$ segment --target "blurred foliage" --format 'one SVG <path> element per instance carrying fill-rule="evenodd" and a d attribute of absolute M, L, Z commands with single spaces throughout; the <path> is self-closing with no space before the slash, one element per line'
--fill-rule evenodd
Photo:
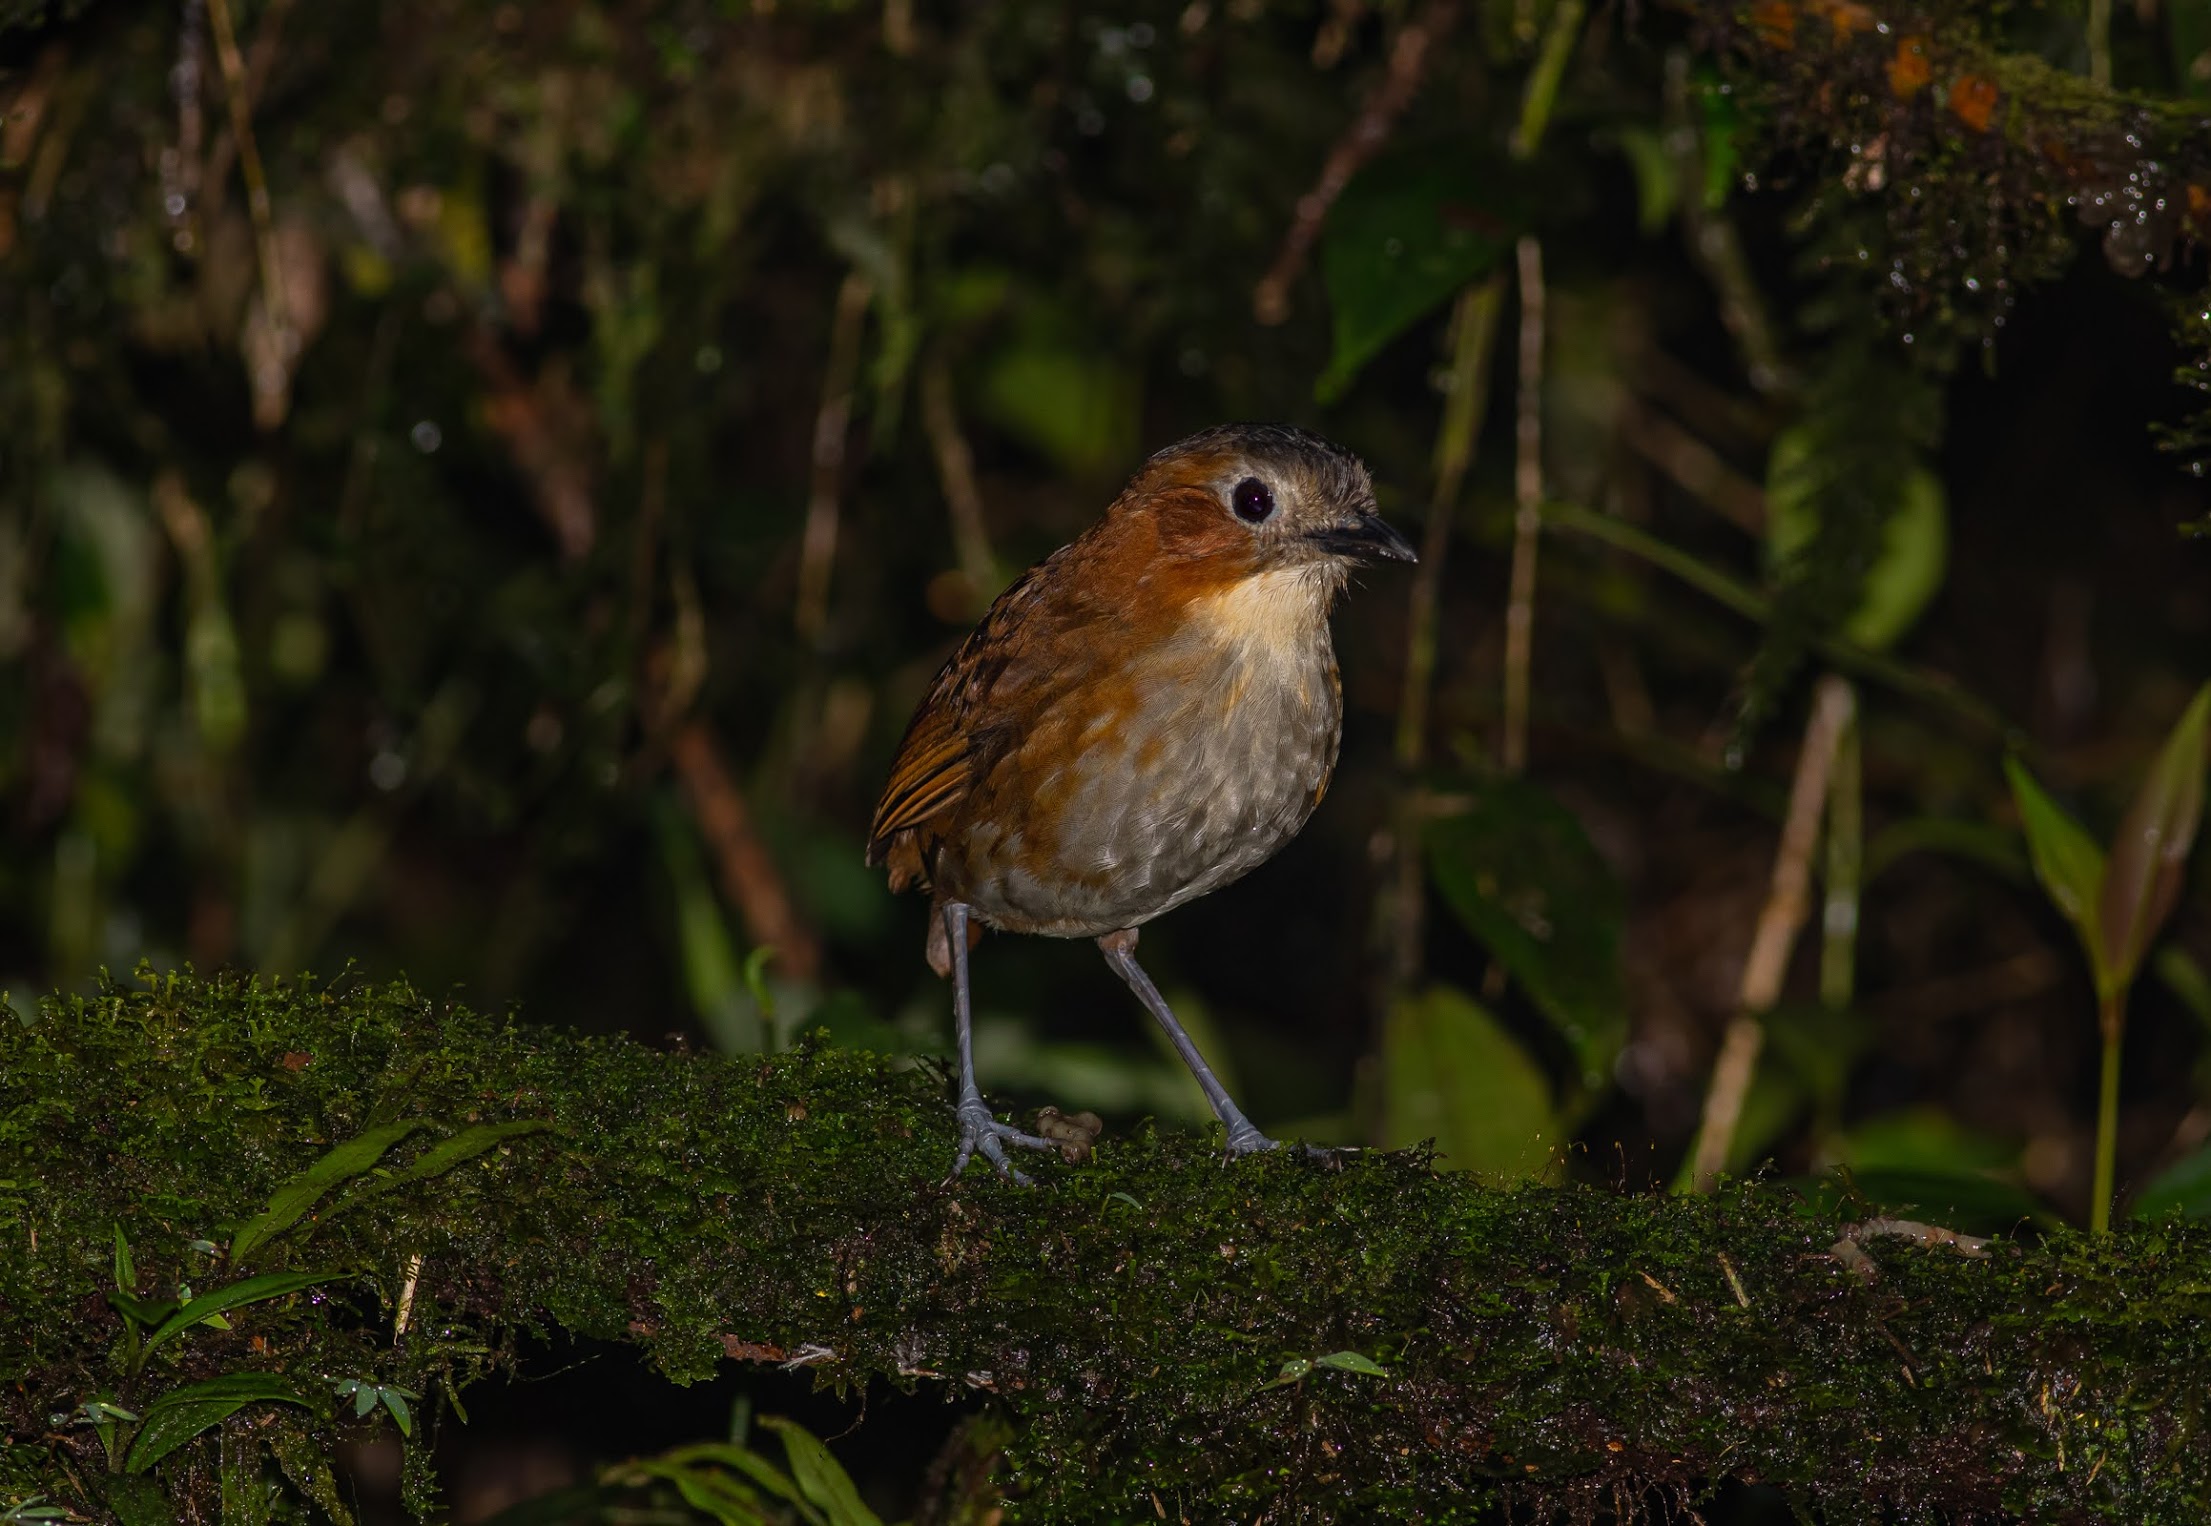
<path fill-rule="evenodd" d="M 901 1057 L 943 1047 L 945 996 L 919 960 L 923 916 L 859 866 L 859 837 L 885 758 L 935 666 L 1010 575 L 1089 524 L 1145 450 L 1228 417 L 1296 418 L 1362 452 L 1392 518 L 1425 530 L 1423 588 L 1367 576 L 1339 618 L 1350 724 L 1332 798 L 1280 864 L 1145 931 L 1163 986 L 1257 1117 L 1334 1142 L 1436 1142 L 1444 1163 L 1496 1176 L 1672 1181 L 1761 910 L 1808 677 L 1829 663 L 1858 681 L 1862 770 L 1845 852 L 1821 851 L 1818 931 L 1793 964 L 1729 1157 L 1860 1209 L 2087 1220 L 2096 1209 L 2097 1060 L 2065 921 L 2144 968 L 2109 1126 L 2121 1199 L 2200 1217 L 2211 1120 L 2211 877 L 2068 838 L 2056 799 L 2107 822 L 2149 795 L 2136 786 L 2211 665 L 2211 276 L 2211 14 L 2199 0 L 2112 7 L 2105 38 L 2081 4 L 1682 0 L 1624 7 L 1133 0 L 1119 9 L 673 0 L 0 1 L 0 976 L 17 990 L 84 989 L 101 966 L 395 971 L 554 1023 L 774 1052 L 807 1033 Z M 978 952 L 978 1062 L 1001 1095 L 1199 1127 L 1203 1100 L 1090 956 L 1009 938 Z M 1496 771 L 1515 467 L 1534 470 L 1541 521 L 1529 777 Z M 1541 392 L 1517 408 L 1518 239 L 1542 245 Z"/>

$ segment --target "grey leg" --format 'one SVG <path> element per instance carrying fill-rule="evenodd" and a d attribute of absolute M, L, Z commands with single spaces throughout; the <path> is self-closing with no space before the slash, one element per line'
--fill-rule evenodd
<path fill-rule="evenodd" d="M 976 1153 L 980 1152 L 999 1174 L 1025 1186 L 1031 1179 L 1012 1168 L 1004 1147 L 1005 1143 L 1043 1150 L 1055 1149 L 1052 1142 L 998 1122 L 981 1096 L 976 1080 L 972 1055 L 972 1023 L 968 960 L 968 906 L 950 901 L 942 907 L 943 926 L 947 937 L 953 970 L 956 1029 L 960 1071 L 960 1092 L 956 1112 L 960 1131 L 959 1144 L 951 1175 L 957 1177 Z"/>
<path fill-rule="evenodd" d="M 1217 1118 L 1227 1127 L 1226 1146 L 1231 1156 L 1276 1148 L 1277 1142 L 1264 1135 L 1241 1112 L 1137 961 L 1134 952 L 1138 935 L 1136 929 L 1127 929 L 1096 940 L 1107 961 L 1162 1026 L 1176 1050 L 1202 1088 Z"/>

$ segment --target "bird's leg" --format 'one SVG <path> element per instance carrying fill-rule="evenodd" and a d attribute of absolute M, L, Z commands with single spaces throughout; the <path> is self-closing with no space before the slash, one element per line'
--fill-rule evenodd
<path fill-rule="evenodd" d="M 948 902 L 942 906 L 942 923 L 949 948 L 954 982 L 955 1019 L 960 1071 L 960 1090 L 956 1112 L 960 1133 L 958 1149 L 951 1175 L 957 1177 L 978 1151 L 1000 1175 L 1026 1186 L 1031 1179 L 1012 1168 L 1004 1147 L 1006 1143 L 1043 1150 L 1056 1148 L 1051 1141 L 1022 1132 L 996 1119 L 980 1094 L 973 1063 L 971 1001 L 969 980 L 968 907 L 964 903 Z"/>
<path fill-rule="evenodd" d="M 1134 956 L 1138 933 L 1134 927 L 1097 938 L 1097 942 L 1107 961 L 1162 1026 L 1176 1050 L 1199 1083 L 1217 1117 L 1227 1129 L 1226 1146 L 1231 1156 L 1276 1148 L 1277 1142 L 1262 1133 L 1239 1109 Z"/>

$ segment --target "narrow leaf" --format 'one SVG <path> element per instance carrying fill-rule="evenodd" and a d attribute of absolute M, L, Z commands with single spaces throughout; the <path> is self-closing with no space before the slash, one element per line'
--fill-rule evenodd
<path fill-rule="evenodd" d="M 136 1296 L 136 1272 L 129 1246 L 119 1223 L 114 1226 L 113 1236 L 114 1250 L 114 1278 L 116 1291 L 125 1295 Z"/>
<path fill-rule="evenodd" d="M 340 1280 L 349 1274 L 341 1272 L 289 1272 L 260 1274 L 195 1298 L 171 1315 L 147 1340 L 146 1350 L 150 1352 L 165 1341 L 200 1323 L 229 1310 L 287 1295 L 313 1285 Z"/>
<path fill-rule="evenodd" d="M 277 1190 L 262 1211 L 238 1230 L 231 1243 L 230 1255 L 234 1264 L 241 1262 L 259 1245 L 291 1226 L 335 1185 L 369 1170 L 394 1144 L 427 1125 L 427 1119 L 412 1119 L 374 1127 L 333 1149 Z"/>
<path fill-rule="evenodd" d="M 342 1206 L 350 1206 L 406 1184 L 435 1178 L 507 1140 L 553 1129 L 552 1120 L 531 1118 L 475 1126 L 434 1144 L 416 1160 L 386 1176 L 365 1183 L 348 1194 Z"/>
<path fill-rule="evenodd" d="M 2180 891 L 2183 869 L 2201 820 L 2206 762 L 2207 721 L 2211 721 L 2211 684 L 2204 685 L 2181 716 L 2137 792 L 2116 835 L 2099 903 L 2099 920 L 2111 989 L 2121 989 L 2130 984 L 2151 941 L 2168 917 Z"/>
<path fill-rule="evenodd" d="M 807 1498 L 824 1512 L 831 1526 L 882 1526 L 878 1517 L 863 1504 L 848 1474 L 819 1439 L 794 1422 L 782 1417 L 764 1416 L 759 1423 L 779 1435 L 784 1444 L 792 1474 Z"/>
<path fill-rule="evenodd" d="M 2036 874 L 2053 903 L 2074 925 L 2101 979 L 2107 964 L 2096 916 L 2105 870 L 2102 852 L 2079 824 L 2044 791 L 2021 761 L 2009 756 L 2004 765 L 2021 817 Z"/>
<path fill-rule="evenodd" d="M 209 1379 L 163 1395 L 148 1407 L 144 1422 L 126 1458 L 125 1471 L 141 1474 L 179 1447 L 246 1406 L 258 1402 L 282 1402 L 305 1405 L 305 1401 L 283 1378 L 271 1373 L 235 1373 Z"/>
<path fill-rule="evenodd" d="M 1384 1377 L 1388 1375 L 1385 1369 L 1362 1353 L 1350 1349 L 1331 1353 L 1317 1358 L 1316 1365 L 1368 1376 Z"/>
<path fill-rule="evenodd" d="M 412 1432 L 411 1411 L 402 1393 L 392 1388 L 386 1388 L 381 1391 L 382 1402 L 392 1416 L 402 1435 L 411 1438 Z"/>

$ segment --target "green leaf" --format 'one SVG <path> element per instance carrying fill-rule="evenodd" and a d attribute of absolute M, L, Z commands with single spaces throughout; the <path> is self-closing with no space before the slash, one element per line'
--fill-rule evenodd
<path fill-rule="evenodd" d="M 381 1388 L 379 1392 L 384 1407 L 389 1411 L 403 1436 L 411 1438 L 412 1430 L 411 1410 L 407 1402 L 407 1391 L 398 1388 L 386 1386 Z"/>
<path fill-rule="evenodd" d="M 1556 1124 L 1546 1078 L 1514 1038 L 1480 1004 L 1453 988 L 1439 986 L 1400 1000 L 1388 1016 L 1383 1043 L 1384 1143 L 1398 1149 L 1432 1137 L 1449 1165 L 1504 1179 L 1532 1178 L 1545 1172 Z"/>
<path fill-rule="evenodd" d="M 2105 870 L 2103 854 L 2081 826 L 2044 792 L 2032 775 L 2016 757 L 2007 757 L 2004 765 L 2024 827 L 2035 873 L 2054 904 L 2074 925 L 2102 983 L 2106 962 L 2096 916 Z"/>
<path fill-rule="evenodd" d="M 2167 1169 L 2142 1189 L 2131 1207 L 2130 1216 L 2138 1220 L 2149 1220 L 2173 1215 L 2192 1220 L 2211 1219 L 2211 1145 L 2207 1145 Z"/>
<path fill-rule="evenodd" d="M 155 1480 L 136 1474 L 122 1474 L 110 1477 L 106 1483 L 106 1501 L 122 1526 L 174 1526 L 176 1514 L 165 1493 Z"/>
<path fill-rule="evenodd" d="M 791 1472 L 807 1499 L 823 1511 L 831 1526 L 882 1526 L 878 1517 L 863 1504 L 848 1474 L 818 1439 L 796 1423 L 783 1417 L 763 1416 L 758 1423 L 782 1437 Z"/>
<path fill-rule="evenodd" d="M 282 1378 L 272 1373 L 235 1373 L 208 1379 L 162 1395 L 147 1408 L 144 1421 L 126 1457 L 127 1472 L 142 1473 L 194 1437 L 216 1425 L 251 1403 L 280 1402 L 304 1405 L 306 1401 Z"/>
<path fill-rule="evenodd" d="M 1275 1377 L 1262 1385 L 1262 1389 L 1288 1385 L 1301 1381 L 1312 1372 L 1314 1364 L 1309 1358 L 1294 1357 L 1284 1360 Z"/>
<path fill-rule="evenodd" d="M 404 1185 L 436 1177 L 510 1139 L 546 1131 L 556 1127 L 550 1119 L 519 1119 L 473 1126 L 432 1146 L 413 1162 L 383 1178 L 364 1183 L 346 1196 L 339 1207 L 348 1207 Z"/>
<path fill-rule="evenodd" d="M 231 1241 L 230 1254 L 233 1264 L 241 1263 L 254 1249 L 291 1226 L 335 1185 L 367 1171 L 395 1144 L 428 1124 L 430 1120 L 418 1118 L 377 1126 L 336 1147 L 278 1189 L 261 1212 L 239 1229 Z"/>
<path fill-rule="evenodd" d="M 1358 1351 L 1342 1350 L 1315 1358 L 1315 1365 L 1368 1376 L 1387 1377 L 1387 1370 Z"/>
<path fill-rule="evenodd" d="M 1605 1086 L 1626 1031 L 1626 1004 L 1618 951 L 1625 902 L 1615 877 L 1588 840 L 1577 818 L 1540 787 L 1522 780 L 1498 778 L 1475 782 L 1466 810 L 1426 827 L 1426 844 L 1436 881 L 1450 907 L 1566 1038 L 1577 1058 L 1581 1086 L 1592 1090 Z"/>
<path fill-rule="evenodd" d="M 1126 461 L 1137 452 L 1141 418 L 1141 379 L 1066 319 L 1043 313 L 1027 325 L 1009 345 L 988 359 L 981 376 L 978 400 L 982 411 L 994 422 L 1074 475 L 1091 475 Z"/>
<path fill-rule="evenodd" d="M 1495 267 L 1526 223 L 1525 196 L 1512 186 L 1508 167 L 1459 143 L 1393 156 L 1360 172 L 1332 209 L 1325 225 L 1319 263 L 1333 318 L 1333 355 L 1314 390 L 1323 403 L 1341 395 L 1367 361 L 1398 335 Z"/>
<path fill-rule="evenodd" d="M 1615 140 L 1633 173 L 1637 190 L 1638 228 L 1646 237 L 1660 233 L 1671 219 L 1678 205 L 1681 187 L 1674 160 L 1666 145 L 1664 135 L 1656 126 L 1632 124 L 1619 128 Z"/>
<path fill-rule="evenodd" d="M 1740 164 L 1741 115 L 1735 95 L 1725 89 L 1719 72 L 1707 63 L 1697 71 L 1697 102 L 1700 107 L 1704 172 L 1703 196 L 1707 209 L 1717 211 L 1724 207 L 1734 188 Z"/>
<path fill-rule="evenodd" d="M 675 1448 L 653 1461 L 670 1469 L 696 1471 L 700 1462 L 713 1463 L 736 1470 L 778 1497 L 796 1506 L 810 1522 L 821 1523 L 824 1519 L 801 1491 L 797 1483 L 747 1446 L 734 1442 L 702 1442 Z"/>
<path fill-rule="evenodd" d="M 127 1318 L 142 1328 L 155 1328 L 167 1319 L 181 1305 L 174 1299 L 143 1299 L 110 1292 L 106 1300 Z"/>
<path fill-rule="evenodd" d="M 215 1316 L 236 1308 L 284 1296 L 311 1286 L 343 1279 L 348 1273 L 328 1271 L 324 1272 L 287 1272 L 260 1274 L 190 1300 L 158 1327 L 145 1343 L 147 1353 L 169 1339 Z"/>
<path fill-rule="evenodd" d="M 1947 569 L 1948 527 L 1946 496 L 1939 476 L 1924 467 L 1915 467 L 1902 478 L 1902 496 L 1887 517 L 1879 553 L 1864 579 L 1859 605 L 1841 624 L 1841 634 L 1861 647 L 1876 651 L 1888 647 L 1912 625 L 1943 584 Z M 1821 468 L 1813 458 L 1823 437 L 1819 430 L 1801 425 L 1783 432 L 1774 442 L 1769 458 L 1767 488 L 1769 561 L 1776 567 L 1809 548 L 1818 532 Z"/>
<path fill-rule="evenodd" d="M 2179 895 L 2185 864 L 2201 820 L 2206 766 L 2207 723 L 2211 723 L 2211 684 L 2204 685 L 2183 712 L 2134 797 L 2115 836 L 2097 910 L 2111 990 L 2130 985 L 2148 947 L 2168 917 Z"/>
<path fill-rule="evenodd" d="M 114 1226 L 113 1235 L 114 1258 L 113 1271 L 116 1292 L 135 1298 L 136 1288 L 136 1272 L 129 1246 L 119 1223 Z"/>

